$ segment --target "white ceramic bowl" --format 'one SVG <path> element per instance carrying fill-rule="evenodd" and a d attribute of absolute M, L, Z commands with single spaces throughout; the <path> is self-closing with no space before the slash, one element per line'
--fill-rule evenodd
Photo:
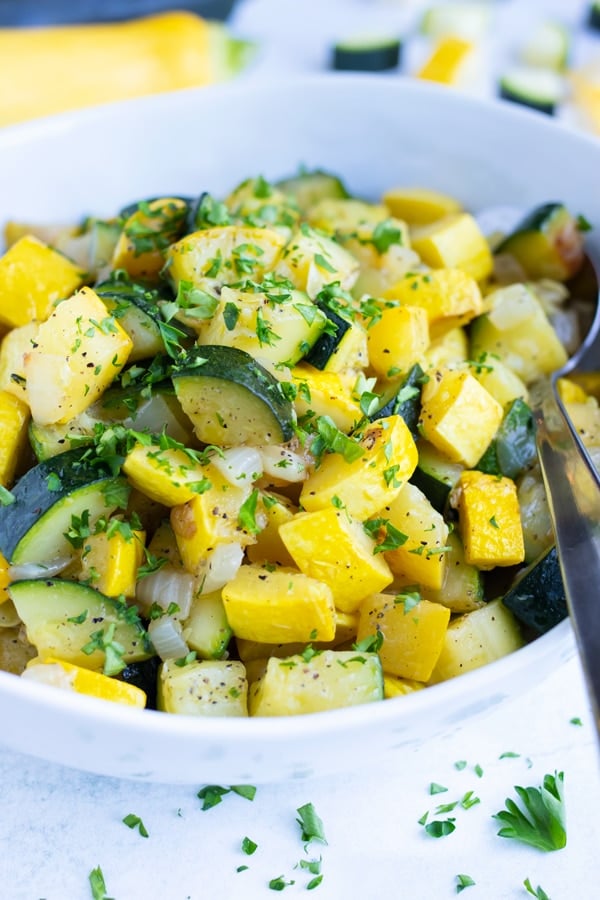
<path fill-rule="evenodd" d="M 265 86 L 244 84 L 164 95 L 25 125 L 0 132 L 0 219 L 69 221 L 86 213 L 109 214 L 128 201 L 159 194 L 194 194 L 206 189 L 219 195 L 243 178 L 260 173 L 272 179 L 293 173 L 300 164 L 339 172 L 352 191 L 373 199 L 394 184 L 427 186 L 452 193 L 473 210 L 498 203 L 527 207 L 549 200 L 562 200 L 597 226 L 600 222 L 600 192 L 596 191 L 600 159 L 600 143 L 570 132 L 539 115 L 498 104 L 486 104 L 433 86 L 371 76 L 331 75 Z M 435 739 L 535 685 L 575 652 L 570 624 L 565 621 L 548 634 L 503 660 L 444 684 L 399 699 L 309 716 L 283 719 L 198 719 L 130 709 L 46 687 L 0 672 L 0 741 L 13 749 L 97 773 L 151 781 L 244 783 L 296 778 L 365 766 L 378 758 Z"/>

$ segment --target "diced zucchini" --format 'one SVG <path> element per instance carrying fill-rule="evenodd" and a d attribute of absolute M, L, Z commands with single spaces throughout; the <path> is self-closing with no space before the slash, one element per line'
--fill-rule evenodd
<path fill-rule="evenodd" d="M 278 381 L 249 354 L 234 347 L 205 345 L 193 349 L 177 366 L 172 376 L 177 396 L 185 413 L 189 416 L 199 439 L 204 443 L 222 446 L 234 446 L 245 443 L 256 445 L 287 442 L 293 435 L 294 413 L 291 402 L 284 397 Z"/>
<path fill-rule="evenodd" d="M 176 660 L 168 660 L 162 664 L 159 677 L 158 708 L 164 712 L 198 716 L 247 716 L 247 684 L 245 668 L 241 662 L 228 660 L 204 660 L 190 663 L 179 667 Z"/>
<path fill-rule="evenodd" d="M 85 515 L 92 527 L 101 515 L 109 516 L 121 503 L 126 485 L 124 479 L 112 475 L 108 466 L 100 460 L 85 459 L 86 448 L 78 448 L 58 455 L 28 470 L 13 488 L 14 503 L 0 507 L 0 552 L 14 565 L 28 562 L 43 563 L 73 555 L 73 546 L 64 534 L 71 528 L 72 519 Z"/>
<path fill-rule="evenodd" d="M 557 107 L 565 97 L 565 87 L 563 79 L 555 70 L 548 68 L 539 68 L 538 66 L 521 64 L 513 66 L 501 76 L 499 84 L 499 93 L 501 98 L 523 105 L 545 114 L 554 115 Z"/>
<path fill-rule="evenodd" d="M 572 277 L 580 270 L 584 260 L 583 237 L 582 233 L 578 228 L 577 221 L 562 203 L 551 202 L 537 207 L 527 214 L 503 240 L 496 249 L 496 254 L 505 253 L 514 256 L 531 279 L 549 278 L 560 281 L 564 281 Z"/>
<path fill-rule="evenodd" d="M 303 223 L 299 229 L 293 233 L 283 250 L 274 270 L 280 276 L 289 280 L 297 289 L 306 291 L 311 299 L 316 297 L 325 285 L 338 281 L 344 290 L 349 290 L 355 283 L 359 270 L 359 263 L 347 250 L 335 241 L 311 228 L 307 223 Z"/>
<path fill-rule="evenodd" d="M 348 368 L 364 368 L 368 361 L 367 332 L 361 324 L 344 315 L 342 311 L 335 311 L 329 304 L 317 302 L 317 306 L 325 313 L 329 322 L 328 327 L 321 334 L 305 357 L 305 361 L 321 371 L 338 372 Z"/>
<path fill-rule="evenodd" d="M 295 200 L 301 212 L 305 212 L 321 200 L 329 198 L 347 198 L 349 194 L 339 177 L 321 170 L 301 171 L 298 175 L 283 179 L 276 183 L 276 187 Z"/>
<path fill-rule="evenodd" d="M 502 599 L 505 606 L 510 609 L 517 619 L 537 634 L 543 634 L 567 617 L 568 613 L 566 599 L 557 552 L 554 545 L 521 572 L 512 586 Z"/>
<path fill-rule="evenodd" d="M 476 610 L 454 619 L 450 624 L 446 632 L 443 648 L 430 680 L 431 684 L 438 683 L 468 672 L 501 658 L 519 649 L 524 643 L 518 624 L 512 613 L 504 606 L 501 599 L 497 599 Z"/>
<path fill-rule="evenodd" d="M 462 543 L 457 532 L 453 531 L 445 538 L 449 549 L 446 556 L 446 564 L 443 582 L 441 588 L 435 589 L 420 584 L 420 591 L 423 598 L 443 605 L 449 608 L 452 613 L 465 613 L 481 607 L 485 603 L 482 577 L 479 569 L 465 561 Z"/>
<path fill-rule="evenodd" d="M 521 60 L 527 65 L 563 71 L 567 66 L 570 49 L 570 33 L 564 25 L 556 21 L 541 21 L 521 46 L 519 54 Z"/>
<path fill-rule="evenodd" d="M 432 504 L 434 508 L 441 512 L 445 509 L 450 493 L 455 486 L 464 468 L 462 464 L 454 462 L 430 443 L 420 440 L 417 445 L 418 453 L 418 461 L 417 466 L 410 480 L 422 491 Z"/>
<path fill-rule="evenodd" d="M 158 307 L 146 298 L 145 291 L 134 284 L 120 284 L 113 282 L 105 282 L 95 287 L 95 291 L 110 312 L 129 336 L 133 345 L 128 358 L 129 363 L 152 357 L 163 352 L 165 348 L 161 332 L 162 319 Z M 153 292 L 147 291 L 148 297 L 152 297 Z"/>
<path fill-rule="evenodd" d="M 226 614 L 220 590 L 210 593 L 199 595 L 193 598 L 190 612 L 183 624 L 183 636 L 190 649 L 196 651 L 200 659 L 219 659 L 225 655 L 232 633 Z"/>
<path fill-rule="evenodd" d="M 376 653 L 360 653 L 356 651 L 326 650 L 315 655 L 307 662 L 303 656 L 293 656 L 286 659 L 270 658 L 265 673 L 252 684 L 249 697 L 250 716 L 263 716 L 299 715 L 383 700 L 383 676 L 380 661 Z"/>
<path fill-rule="evenodd" d="M 518 484 L 518 497 L 525 549 L 525 560 L 528 564 L 533 561 L 552 545 L 554 539 L 552 523 L 546 492 L 538 465 L 520 477 Z"/>
<path fill-rule="evenodd" d="M 147 658 L 150 654 L 150 648 L 143 629 L 134 608 L 107 597 L 89 586 L 77 582 L 53 578 L 38 580 L 26 580 L 15 582 L 10 586 L 10 594 L 21 619 L 27 630 L 28 639 L 36 648 L 41 659 L 51 656 L 96 671 L 104 668 L 106 674 L 117 674 L 126 663 Z M 100 646 L 101 641 L 94 641 L 95 636 L 104 638 L 109 650 Z"/>
<path fill-rule="evenodd" d="M 409 370 L 399 384 L 393 385 L 382 393 L 380 407 L 369 417 L 373 420 L 393 415 L 400 415 L 415 438 L 418 434 L 417 426 L 420 412 L 422 386 L 426 378 L 420 365 L 416 363 Z"/>
<path fill-rule="evenodd" d="M 532 467 L 538 458 L 535 437 L 535 429 L 531 409 L 523 400 L 517 399 L 506 410 L 502 421 L 491 443 L 475 468 L 493 475 L 503 475 L 513 480 Z"/>
<path fill-rule="evenodd" d="M 406 540 L 398 547 L 385 553 L 385 557 L 393 573 L 400 576 L 408 583 L 415 583 L 435 589 L 441 588 L 445 577 L 448 527 L 442 516 L 431 504 L 425 495 L 414 484 L 406 483 L 396 497 L 386 503 L 384 515 L 395 528 L 406 536 Z"/>
<path fill-rule="evenodd" d="M 333 49 L 332 68 L 341 71 L 360 71 L 377 72 L 396 68 L 400 62 L 401 41 L 397 38 L 373 38 L 369 39 L 361 35 L 354 38 L 335 44 Z"/>
<path fill-rule="evenodd" d="M 429 38 L 438 38 L 450 35 L 457 35 L 472 39 L 478 39 L 483 37 L 490 23 L 490 5 L 486 2 L 473 2 L 436 3 L 426 9 L 421 20 L 421 32 Z"/>

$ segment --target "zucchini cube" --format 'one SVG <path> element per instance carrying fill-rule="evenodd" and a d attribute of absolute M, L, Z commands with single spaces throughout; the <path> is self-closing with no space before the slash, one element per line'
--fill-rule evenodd
<path fill-rule="evenodd" d="M 182 715 L 228 717 L 244 717 L 248 715 L 247 702 L 248 687 L 245 667 L 241 662 L 229 660 L 206 660 L 196 661 L 179 667 L 176 660 L 167 660 L 161 666 L 159 676 L 157 701 L 159 710 L 169 713 L 176 713 Z"/>
<path fill-rule="evenodd" d="M 291 281 L 295 288 L 306 292 L 311 298 L 315 298 L 325 285 L 338 280 L 342 288 L 348 290 L 354 285 L 359 271 L 359 263 L 348 251 L 335 241 L 320 234 L 305 224 L 292 234 L 274 269 L 278 275 Z"/>
<path fill-rule="evenodd" d="M 412 595 L 395 595 L 379 593 L 366 599 L 361 606 L 358 633 L 358 641 L 380 632 L 383 637 L 383 642 L 378 652 L 385 673 L 422 682 L 428 681 L 441 654 L 451 611 L 439 604 L 420 599 L 416 604 L 407 604 Z"/>
<path fill-rule="evenodd" d="M 498 429 L 503 417 L 503 408 L 467 369 L 445 368 L 434 372 L 423 388 L 421 415 L 418 423 L 424 437 L 452 461 L 462 463 L 468 467 L 473 467 L 481 457 Z"/>
<path fill-rule="evenodd" d="M 56 301 L 72 295 L 83 283 L 85 273 L 69 260 L 33 236 L 29 235 L 21 238 L 0 258 L 0 323 L 11 328 L 28 324 L 34 320 L 45 321 L 52 312 Z"/>
<path fill-rule="evenodd" d="M 326 508 L 315 512 L 300 513 L 290 521 L 280 526 L 280 536 L 299 569 L 307 575 L 325 583 L 331 588 L 336 608 L 344 612 L 354 612 L 366 596 L 381 590 L 393 581 L 393 576 L 382 554 L 375 554 L 376 544 L 365 531 L 361 522 L 351 517 L 346 510 L 340 510 L 330 505 Z"/>
<path fill-rule="evenodd" d="M 126 220 L 113 252 L 111 266 L 113 270 L 124 269 L 132 279 L 147 282 L 157 281 L 165 262 L 164 249 L 178 238 L 183 231 L 187 209 L 187 203 L 180 198 L 167 197 L 153 200 L 134 210 Z"/>
<path fill-rule="evenodd" d="M 460 268 L 477 281 L 481 281 L 489 276 L 493 269 L 493 259 L 489 246 L 474 217 L 467 213 L 457 213 L 446 217 L 435 222 L 415 229 L 411 235 L 413 249 L 417 252 L 425 264 L 434 268 Z"/>
<path fill-rule="evenodd" d="M 408 583 L 413 582 L 435 589 L 441 588 L 445 576 L 448 527 L 443 518 L 417 486 L 410 483 L 405 484 L 397 496 L 385 509 L 385 515 L 396 528 L 408 537 L 406 542 L 396 549 L 386 552 L 385 557 L 393 573 L 401 576 Z"/>
<path fill-rule="evenodd" d="M 234 578 L 223 587 L 222 596 L 228 622 L 236 637 L 268 643 L 321 640 L 326 641 L 332 640 L 335 634 L 335 611 L 332 593 L 327 585 L 296 570 L 286 567 L 269 571 L 270 567 L 255 565 L 243 565 L 238 571 Z"/>
<path fill-rule="evenodd" d="M 466 562 L 481 569 L 490 569 L 496 566 L 511 566 L 523 562 L 525 557 L 523 534 L 516 485 L 511 479 L 492 475 L 477 471 L 466 471 L 461 474 L 454 492 L 453 504 L 458 510 L 460 535 L 463 543 Z"/>

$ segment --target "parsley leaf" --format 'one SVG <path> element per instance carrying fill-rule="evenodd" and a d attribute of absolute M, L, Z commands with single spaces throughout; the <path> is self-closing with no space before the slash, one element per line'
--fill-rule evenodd
<path fill-rule="evenodd" d="M 458 874 L 456 877 L 457 882 L 456 887 L 456 893 L 461 893 L 466 887 L 473 886 L 477 883 L 468 875 L 464 874 Z"/>
<path fill-rule="evenodd" d="M 378 252 L 381 254 L 385 253 L 392 244 L 402 244 L 402 234 L 399 228 L 390 220 L 386 220 L 377 224 L 373 232 L 372 238 L 372 242 Z"/>
<path fill-rule="evenodd" d="M 538 884 L 538 888 L 533 888 L 529 878 L 526 878 L 523 883 L 524 886 L 529 894 L 530 894 L 538 900 L 550 900 L 550 898 L 543 889 Z"/>
<path fill-rule="evenodd" d="M 106 886 L 103 874 L 100 866 L 98 866 L 90 872 L 88 877 L 93 900 L 112 900 L 106 894 Z"/>
<path fill-rule="evenodd" d="M 198 798 L 203 801 L 202 810 L 207 810 L 217 805 L 222 801 L 222 797 L 227 794 L 233 792 L 246 799 L 252 801 L 256 793 L 256 787 L 252 785 L 233 785 L 229 787 L 224 787 L 217 785 L 208 785 L 200 789 L 197 794 Z"/>
<path fill-rule="evenodd" d="M 544 778 L 542 786 L 538 788 L 514 786 L 523 808 L 510 798 L 506 798 L 506 809 L 500 811 L 493 816 L 502 826 L 497 835 L 516 840 L 546 852 L 564 848 L 566 844 L 565 811 L 563 790 L 564 774 L 555 772 L 554 776 L 548 773 Z"/>
<path fill-rule="evenodd" d="M 125 825 L 131 829 L 135 829 L 137 827 L 139 834 L 143 837 L 148 838 L 149 834 L 141 818 L 134 814 L 128 814 L 122 820 Z"/>
<path fill-rule="evenodd" d="M 16 499 L 13 493 L 6 488 L 0 484 L 0 505 L 5 506 L 10 505 L 14 503 Z"/>
<path fill-rule="evenodd" d="M 256 521 L 256 511 L 259 494 L 258 489 L 254 489 L 240 507 L 238 515 L 238 523 L 241 528 L 251 534 L 258 534 L 262 530 Z"/>
<path fill-rule="evenodd" d="M 320 841 L 327 845 L 327 841 L 325 837 L 323 824 L 312 803 L 308 803 L 296 809 L 299 816 L 297 821 L 301 828 L 302 836 L 302 840 L 306 842 L 314 840 Z"/>
<path fill-rule="evenodd" d="M 449 818 L 445 820 L 435 820 L 429 823 L 425 824 L 425 830 L 431 837 L 438 838 L 451 834 L 455 829 L 454 818 Z"/>
<path fill-rule="evenodd" d="M 242 851 L 247 855 L 252 855 L 256 851 L 258 846 L 256 842 L 253 841 L 247 836 L 243 838 L 241 846 Z"/>

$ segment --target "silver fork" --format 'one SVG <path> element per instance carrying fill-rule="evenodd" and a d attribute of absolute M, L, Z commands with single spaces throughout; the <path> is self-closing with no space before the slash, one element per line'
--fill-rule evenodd
<path fill-rule="evenodd" d="M 538 454 L 550 508 L 567 603 L 583 666 L 597 729 L 600 736 L 600 475 L 556 391 L 559 377 L 579 371 L 600 371 L 600 313 L 599 282 L 595 266 L 588 256 L 585 263 L 583 295 L 593 311 L 591 326 L 583 343 L 563 368 L 534 386 L 530 395 L 535 424 Z"/>

